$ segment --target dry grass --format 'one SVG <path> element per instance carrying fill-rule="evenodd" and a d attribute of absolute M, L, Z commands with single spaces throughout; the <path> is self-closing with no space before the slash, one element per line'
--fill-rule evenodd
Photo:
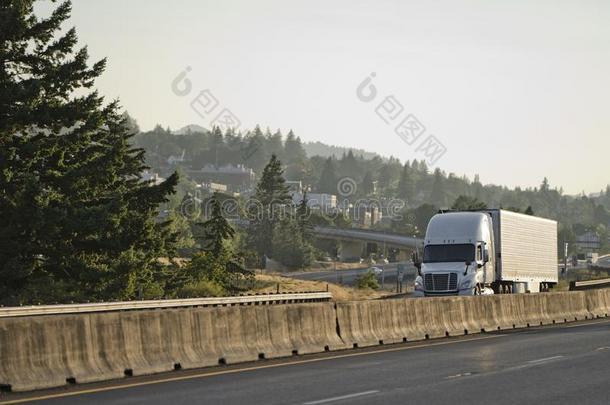
<path fill-rule="evenodd" d="M 326 291 L 328 284 L 328 290 L 332 293 L 334 301 L 344 301 L 361 300 L 376 299 L 390 294 L 389 292 L 383 291 L 378 291 L 367 289 L 357 289 L 319 281 L 303 280 L 284 277 L 278 274 L 267 274 L 263 275 L 256 275 L 256 279 L 265 286 L 252 291 L 252 293 L 269 293 L 277 291 L 278 282 L 280 286 L 280 292 L 299 292 Z"/>

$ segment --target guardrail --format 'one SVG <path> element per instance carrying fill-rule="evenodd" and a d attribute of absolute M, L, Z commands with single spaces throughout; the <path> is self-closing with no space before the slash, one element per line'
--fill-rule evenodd
<path fill-rule="evenodd" d="M 210 298 L 201 298 L 158 300 L 130 301 L 101 303 L 73 304 L 47 305 L 12 307 L 0 307 L 0 318 L 40 315 L 49 315 L 79 313 L 118 311 L 171 308 L 221 306 L 252 305 L 268 305 L 313 302 L 324 302 L 332 300 L 332 294 L 328 292 L 313 292 L 309 293 L 288 293 Z"/>
<path fill-rule="evenodd" d="M 571 281 L 570 283 L 569 290 L 571 291 L 586 290 L 610 287 L 610 277 L 605 279 L 592 280 L 584 281 Z"/>

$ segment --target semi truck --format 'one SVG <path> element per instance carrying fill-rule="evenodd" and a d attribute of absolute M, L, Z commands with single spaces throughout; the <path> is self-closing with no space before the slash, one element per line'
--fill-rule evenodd
<path fill-rule="evenodd" d="M 417 249 L 413 254 L 413 262 L 418 271 L 418 275 L 415 280 L 415 296 L 424 296 L 502 294 L 503 293 L 535 293 L 548 291 L 558 283 L 557 221 L 500 209 L 488 209 L 483 210 L 440 212 L 432 217 L 428 224 L 424 240 L 422 255 Z"/>

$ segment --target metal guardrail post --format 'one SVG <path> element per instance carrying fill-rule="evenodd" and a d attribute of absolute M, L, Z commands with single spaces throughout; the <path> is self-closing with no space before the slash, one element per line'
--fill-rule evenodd
<path fill-rule="evenodd" d="M 592 280 L 584 281 L 571 281 L 570 283 L 569 290 L 571 291 L 586 290 L 610 287 L 610 277 L 605 279 Z"/>

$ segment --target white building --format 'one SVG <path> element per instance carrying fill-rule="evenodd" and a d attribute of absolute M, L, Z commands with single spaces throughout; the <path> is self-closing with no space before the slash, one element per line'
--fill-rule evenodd
<path fill-rule="evenodd" d="M 183 150 L 181 155 L 179 156 L 172 155 L 167 159 L 167 163 L 171 166 L 171 165 L 175 165 L 177 163 L 181 163 L 185 161 L 185 150 Z"/>
<path fill-rule="evenodd" d="M 155 185 L 159 185 L 166 179 L 161 177 L 157 174 L 159 173 L 152 172 L 148 172 L 150 171 L 146 170 L 141 174 L 141 179 L 144 181 L 150 181 L 154 182 L 151 184 Z"/>
<path fill-rule="evenodd" d="M 337 208 L 337 199 L 336 195 L 316 193 L 307 193 L 307 199 L 308 207 L 318 209 L 326 211 Z M 292 193 L 292 199 L 294 204 L 297 205 L 303 200 L 303 194 L 299 192 L 294 192 L 296 193 Z"/>
<path fill-rule="evenodd" d="M 225 193 L 227 192 L 227 185 L 218 183 L 211 182 L 205 183 L 205 182 L 201 184 L 203 190 L 212 193 L 216 192 Z"/>

